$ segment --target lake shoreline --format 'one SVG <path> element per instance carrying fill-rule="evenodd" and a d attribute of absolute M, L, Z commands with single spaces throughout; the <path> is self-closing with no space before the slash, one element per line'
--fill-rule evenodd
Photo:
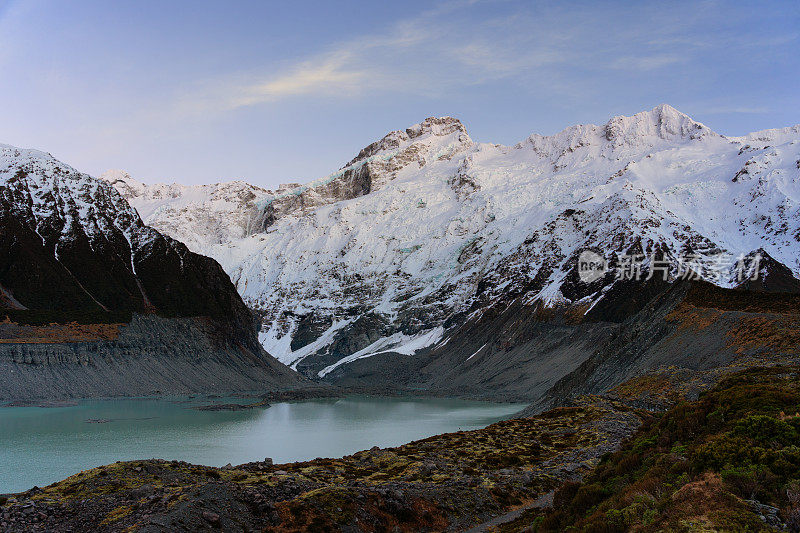
<path fill-rule="evenodd" d="M 373 446 L 390 446 L 451 431 L 475 429 L 513 416 L 526 405 L 421 397 L 379 397 L 360 394 L 299 399 L 295 396 L 273 397 L 273 401 L 217 395 L 167 398 L 91 399 L 44 408 L 28 405 L 0 409 L 0 491 L 7 493 L 47 484 L 86 469 L 113 462 L 158 458 L 219 466 L 229 463 L 237 464 L 270 457 L 279 462 L 308 460 L 321 456 L 337 456 Z"/>
<path fill-rule="evenodd" d="M 53 527 L 68 526 L 79 531 L 100 523 L 110 530 L 133 528 L 241 530 L 243 523 L 249 530 L 334 530 L 375 523 L 390 531 L 394 526 L 414 530 L 466 530 L 514 510 L 550 501 L 548 495 L 565 479 L 580 478 L 642 423 L 645 413 L 618 402 L 597 398 L 585 403 L 532 418 L 503 420 L 475 429 L 443 432 L 392 447 L 366 446 L 350 454 L 323 456 L 304 461 L 284 462 L 268 460 L 216 467 L 186 461 L 153 459 L 116 462 L 82 471 L 48 486 L 8 495 L 3 505 L 18 528 L 41 522 Z"/>
<path fill-rule="evenodd" d="M 441 391 L 425 389 L 411 389 L 371 386 L 341 386 L 322 384 L 318 387 L 304 387 L 281 390 L 220 393 L 158 394 L 135 396 L 91 396 L 49 400 L 11 399 L 0 400 L 0 408 L 25 407 L 55 408 L 73 406 L 82 401 L 89 401 L 153 399 L 166 400 L 173 398 L 188 398 L 211 399 L 223 397 L 245 399 L 256 398 L 263 402 L 271 403 L 340 398 L 351 396 L 358 396 L 378 398 L 439 399 L 447 399 L 484 402 L 502 404 L 530 403 L 530 400 L 510 396 L 502 393 L 490 392 L 483 394 L 467 394 L 459 395 Z"/>

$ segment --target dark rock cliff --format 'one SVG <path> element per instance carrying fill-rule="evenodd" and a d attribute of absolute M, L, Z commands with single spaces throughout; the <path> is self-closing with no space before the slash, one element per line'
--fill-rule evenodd
<path fill-rule="evenodd" d="M 237 390 L 296 385 L 301 379 L 271 358 L 258 344 L 256 321 L 217 262 L 189 251 L 186 246 L 144 225 L 138 215 L 111 185 L 78 172 L 45 153 L 0 146 L 0 320 L 27 327 L 24 339 L 7 332 L 0 340 L 0 357 L 4 366 L 17 366 L 17 370 L 0 373 L 0 398 L 26 394 L 20 386 L 31 375 L 29 384 L 41 397 L 146 393 L 147 373 L 134 369 L 136 359 L 161 360 L 161 371 L 153 371 L 162 384 L 152 390 Z M 108 376 L 116 364 L 130 367 L 120 375 L 137 375 L 146 383 L 128 384 Z M 121 330 L 117 338 L 97 334 L 97 324 L 117 324 Z M 200 377 L 201 373 L 228 367 L 217 381 Z M 83 323 L 84 328 L 53 329 L 54 324 Z M 93 368 L 83 379 L 75 374 L 77 368 Z M 49 371 L 31 371 L 30 366 L 52 365 Z M 242 374 L 242 383 L 236 383 L 236 373 Z M 207 367 L 200 373 L 190 367 Z"/>

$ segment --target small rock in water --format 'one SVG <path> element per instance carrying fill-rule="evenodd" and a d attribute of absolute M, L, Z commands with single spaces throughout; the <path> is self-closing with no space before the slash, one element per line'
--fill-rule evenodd
<path fill-rule="evenodd" d="M 193 408 L 200 411 L 239 411 L 249 409 L 253 407 L 249 405 L 237 404 L 228 403 L 230 404 L 214 404 L 195 407 Z"/>
<path fill-rule="evenodd" d="M 91 423 L 102 424 L 111 422 L 113 420 L 100 418 L 101 419 L 88 419 L 84 422 L 88 423 Z"/>

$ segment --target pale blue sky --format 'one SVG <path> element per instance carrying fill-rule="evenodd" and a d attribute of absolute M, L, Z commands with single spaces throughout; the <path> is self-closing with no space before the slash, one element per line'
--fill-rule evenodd
<path fill-rule="evenodd" d="M 109 168 L 122 168 L 143 181 L 207 182 L 240 178 L 265 186 L 313 179 L 333 172 L 361 148 L 391 130 L 404 128 L 434 114 L 460 117 L 475 140 L 512 144 L 534 132 L 548 135 L 575 123 L 602 123 L 615 114 L 631 114 L 667 102 L 721 133 L 732 135 L 800 123 L 800 2 L 585 2 L 485 1 L 401 2 L 296 0 L 291 2 L 109 1 L 0 1 L 0 142 L 43 149 L 80 169 L 96 175 Z"/>

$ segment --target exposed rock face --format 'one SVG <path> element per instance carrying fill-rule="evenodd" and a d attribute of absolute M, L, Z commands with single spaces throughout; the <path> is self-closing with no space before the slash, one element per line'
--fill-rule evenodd
<path fill-rule="evenodd" d="M 725 289 L 701 281 L 681 281 L 647 286 L 629 286 L 634 292 L 619 289 L 612 315 L 597 306 L 588 312 L 571 307 L 552 309 L 524 303 L 524 295 L 468 319 L 451 333 L 448 341 L 406 357 L 390 351 L 337 366 L 326 378 L 343 385 L 393 386 L 400 389 L 433 391 L 440 394 L 534 402 L 525 415 L 569 403 L 577 395 L 602 393 L 625 381 L 666 369 L 694 376 L 707 376 L 710 382 L 727 372 L 750 366 L 793 364 L 800 359 L 800 331 L 800 298 L 797 294 Z M 642 302 L 622 317 L 618 310 L 632 294 L 642 298 Z M 691 381 L 684 374 L 679 381 Z"/>
<path fill-rule="evenodd" d="M 800 293 L 800 282 L 789 268 L 774 259 L 765 251 L 765 250 L 761 249 L 755 252 L 760 255 L 760 259 L 757 266 L 758 270 L 757 276 L 750 276 L 739 285 L 739 288 L 747 290 L 781 293 Z M 756 264 L 752 266 L 756 269 Z"/>
<path fill-rule="evenodd" d="M 474 143 L 461 123 L 452 118 L 428 119 L 406 130 L 393 132 L 367 147 L 338 172 L 299 188 L 269 194 L 264 210 L 265 230 L 222 244 L 207 243 L 194 249 L 219 260 L 248 305 L 262 317 L 261 342 L 279 359 L 309 374 L 338 380 L 337 362 L 366 372 L 375 353 L 406 368 L 405 354 L 427 349 L 457 359 L 472 354 L 456 350 L 455 333 L 469 321 L 493 316 L 514 301 L 529 309 L 569 307 L 582 313 L 591 308 L 605 321 L 620 322 L 639 311 L 662 286 L 656 283 L 625 284 L 610 274 L 586 285 L 575 270 L 580 252 L 591 249 L 618 268 L 623 254 L 654 256 L 667 262 L 666 283 L 677 279 L 680 257 L 694 256 L 692 267 L 700 278 L 726 288 L 742 285 L 731 268 L 717 269 L 721 253 L 750 260 L 759 249 L 786 269 L 768 267 L 770 286 L 794 287 L 800 267 L 800 177 L 796 162 L 800 157 L 800 131 L 797 127 L 760 132 L 738 138 L 722 136 L 671 107 L 665 105 L 628 117 L 614 117 L 605 125 L 577 125 L 551 136 L 533 135 L 513 147 Z M 150 223 L 192 228 L 189 217 L 162 217 L 154 212 Z M 329 326 L 324 331 L 300 321 L 312 314 Z M 153 205 L 141 196 L 132 199 L 135 205 Z M 371 331 L 364 331 L 365 317 L 380 317 L 369 322 Z M 360 342 L 342 343 L 342 338 L 360 338 Z"/>
<path fill-rule="evenodd" d="M 130 323 L 120 325 L 118 336 L 110 340 L 51 342 L 0 343 L 0 400 L 47 400 L 93 396 L 106 397 L 117 396 L 182 395 L 196 393 L 245 392 L 283 389 L 303 384 L 295 373 L 265 353 L 251 350 L 220 338 L 209 320 L 200 318 L 166 318 L 152 315 L 134 315 Z"/>
<path fill-rule="evenodd" d="M 173 348 L 198 365 L 215 356 L 221 366 L 234 351 L 261 373 L 265 384 L 275 385 L 278 376 L 285 376 L 287 386 L 297 381 L 290 372 L 271 362 L 256 340 L 256 322 L 218 262 L 189 251 L 186 246 L 146 226 L 117 190 L 54 159 L 50 154 L 3 145 L 0 149 L 0 288 L 0 315 L 23 324 L 77 321 L 83 323 L 129 322 L 131 317 L 144 314 L 165 317 L 202 317 L 203 325 L 195 328 L 193 346 L 198 352 L 171 346 L 161 351 L 168 360 Z M 103 366 L 101 359 L 126 360 L 126 355 L 137 357 L 136 342 L 127 342 L 62 346 L 38 339 L 39 346 L 13 345 L 14 338 L 6 338 L 0 352 L 4 365 L 18 365 L 18 371 L 2 373 L 0 394 L 22 394 L 27 366 L 56 362 L 61 365 Z M 79 396 L 108 393 L 99 374 L 83 388 L 80 379 L 62 380 L 65 375 L 50 367 L 52 383 L 63 381 L 63 395 Z M 151 340 L 143 341 L 142 349 L 154 356 L 153 346 L 166 342 L 169 325 L 154 329 Z M 58 387 L 48 387 L 45 382 L 30 382 L 30 393 L 57 394 Z M 171 377 L 191 388 L 191 372 Z M 126 393 L 130 388 L 121 387 L 118 394 Z M 223 380 L 231 383 L 230 375 Z"/>

